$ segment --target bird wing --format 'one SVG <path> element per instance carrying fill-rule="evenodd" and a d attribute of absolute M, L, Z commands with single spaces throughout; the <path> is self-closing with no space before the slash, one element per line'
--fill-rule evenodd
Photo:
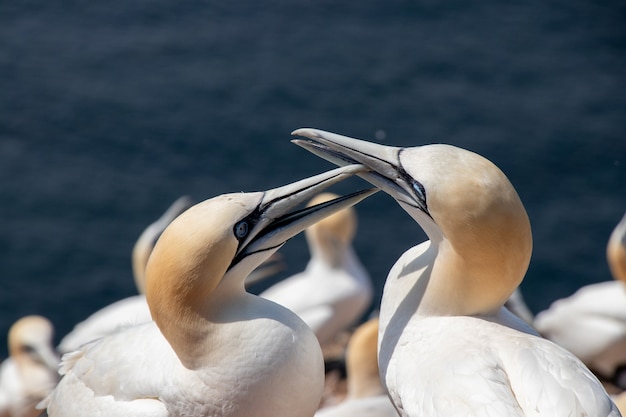
<path fill-rule="evenodd" d="M 503 351 L 503 361 L 506 365 L 506 371 L 513 391 L 521 407 L 527 415 L 550 416 L 591 415 L 600 417 L 620 415 L 616 408 L 597 379 L 578 358 L 559 346 L 547 340 L 535 337 L 532 344 L 525 344 L 522 339 L 519 343 L 519 349 Z"/>
<path fill-rule="evenodd" d="M 534 325 L 541 334 L 569 350 L 584 361 L 590 360 L 596 355 L 600 354 L 614 343 L 622 343 L 626 335 L 626 293 L 622 282 L 612 281 L 589 285 L 580 289 L 570 297 L 556 301 L 546 310 L 538 314 L 535 320 Z"/>
<path fill-rule="evenodd" d="M 392 401 L 402 416 L 458 417 L 471 415 L 485 417 L 507 416 L 514 417 L 525 417 L 509 386 L 507 374 L 500 362 L 494 347 L 485 342 L 482 326 L 476 326 L 475 320 L 462 317 L 440 317 L 412 321 L 402 328 L 387 327 L 379 353 L 379 360 Z"/>
<path fill-rule="evenodd" d="M 61 367 L 61 372 L 65 375 L 54 391 L 40 405 L 47 408 L 49 416 L 64 416 L 105 415 L 113 417 L 126 415 L 141 416 L 168 416 L 165 405 L 159 400 L 168 389 L 176 389 L 173 376 L 183 368 L 172 349 L 160 333 L 153 321 L 144 324 L 125 329 L 107 337 L 87 344 L 76 351 L 65 355 Z"/>
<path fill-rule="evenodd" d="M 601 417 L 620 415 L 599 382 L 583 364 L 569 352 L 547 340 L 491 321 L 475 317 L 439 317 L 414 321 L 404 328 L 394 347 L 394 352 L 386 368 L 385 380 L 394 404 L 407 416 L 429 415 L 434 416 L 552 416 L 591 415 Z M 380 369 L 385 369 L 386 346 L 381 346 L 382 364 Z M 383 336 L 393 341 L 393 332 Z M 410 343 L 418 339 L 421 343 Z"/>

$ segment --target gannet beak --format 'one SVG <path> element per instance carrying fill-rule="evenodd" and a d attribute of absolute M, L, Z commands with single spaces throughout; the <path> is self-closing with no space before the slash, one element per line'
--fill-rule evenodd
<path fill-rule="evenodd" d="M 60 361 L 60 359 L 56 353 L 51 349 L 47 347 L 39 347 L 37 348 L 33 348 L 29 354 L 33 360 L 42 364 L 52 371 L 53 373 L 57 373 Z"/>
<path fill-rule="evenodd" d="M 366 189 L 313 206 L 300 209 L 296 208 L 324 189 L 333 184 L 365 170 L 362 165 L 351 165 L 336 169 L 287 185 L 264 192 L 261 201 L 253 214 L 235 225 L 235 228 L 241 228 L 246 230 L 246 237 L 240 242 L 234 259 L 231 268 L 249 255 L 260 252 L 274 250 L 280 247 L 289 239 L 323 218 L 355 204 L 378 191 L 374 189 Z"/>
<path fill-rule="evenodd" d="M 320 130 L 308 128 L 304 128 L 293 131 L 291 135 L 304 137 L 308 139 L 295 139 L 291 141 L 320 157 L 340 166 L 357 163 L 367 167 L 368 171 L 357 173 L 360 177 L 383 190 L 400 202 L 417 208 L 428 214 L 424 187 L 406 172 L 400 161 L 400 154 L 404 148 L 381 145 Z"/>

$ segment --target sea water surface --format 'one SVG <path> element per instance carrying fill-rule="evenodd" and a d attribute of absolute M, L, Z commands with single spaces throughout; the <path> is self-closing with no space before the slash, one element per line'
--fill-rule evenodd
<path fill-rule="evenodd" d="M 328 169 L 333 166 L 290 143 L 290 131 L 300 127 L 314 127 L 389 145 L 410 146 L 439 142 L 467 148 L 491 159 L 508 175 L 526 205 L 533 227 L 534 251 L 529 271 L 521 287 L 529 307 L 536 313 L 585 284 L 611 279 L 604 254 L 609 234 L 626 210 L 626 3 L 616 0 L 595 2 L 582 0 L 449 2 L 400 0 L 347 2 L 315 1 L 209 2 L 152 0 L 94 2 L 61 0 L 53 2 L 2 2 L 0 6 L 0 334 L 4 335 L 13 321 L 26 314 L 42 314 L 54 321 L 58 340 L 79 321 L 106 304 L 136 293 L 130 269 L 130 250 L 143 229 L 184 193 L 199 201 L 226 192 L 266 190 Z M 355 247 L 375 282 L 376 296 L 372 309 L 377 308 L 387 271 L 404 250 L 426 238 L 422 231 L 388 196 L 380 192 L 357 206 L 360 222 Z M 288 267 L 277 279 L 302 270 L 308 257 L 305 240 L 299 235 L 282 248 Z M 368 185 L 356 178 L 334 188 L 345 193 Z M 0 342 L 0 356 L 6 355 L 5 342 Z M 257 293 L 272 280 L 252 288 Z"/>

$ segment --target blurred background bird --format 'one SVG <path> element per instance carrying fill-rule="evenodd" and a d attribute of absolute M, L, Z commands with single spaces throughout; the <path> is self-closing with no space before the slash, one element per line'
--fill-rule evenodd
<path fill-rule="evenodd" d="M 19 319 L 11 327 L 8 334 L 9 357 L 3 361 L 0 367 L 0 417 L 32 417 L 37 416 L 42 412 L 34 407 L 46 397 L 55 386 L 59 379 L 57 368 L 59 364 L 59 358 L 53 346 L 54 329 L 52 323 L 43 316 L 31 315 Z"/>
<path fill-rule="evenodd" d="M 371 279 L 354 249 L 352 245 L 357 229 L 356 208 L 350 207 L 334 214 L 305 229 L 305 235 L 311 257 L 303 271 L 285 279 L 260 293 L 262 297 L 280 304 L 294 312 L 313 330 L 322 348 L 330 346 L 341 332 L 358 323 L 371 304 L 373 296 Z M 332 193 L 322 193 L 309 202 L 309 206 L 320 204 L 338 197 Z"/>
<path fill-rule="evenodd" d="M 610 392 L 618 393 L 626 389 L 626 214 L 611 233 L 606 249 L 607 261 L 614 280 L 592 284 L 582 287 L 569 297 L 555 301 L 548 309 L 539 313 L 534 322 L 535 328 L 545 337 L 561 345 L 579 357 L 598 377 Z"/>
<path fill-rule="evenodd" d="M 316 417 L 349 417 L 353 416 L 370 417 L 397 417 L 398 415 L 389 398 L 387 393 L 380 380 L 377 355 L 378 327 L 378 318 L 373 318 L 360 325 L 351 336 L 347 346 L 346 357 L 347 385 L 343 396 L 328 397 L 323 398 L 324 406 L 316 413 Z"/>

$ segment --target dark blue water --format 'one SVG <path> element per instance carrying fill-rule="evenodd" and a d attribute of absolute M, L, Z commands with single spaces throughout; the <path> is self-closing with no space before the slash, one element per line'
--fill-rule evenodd
<path fill-rule="evenodd" d="M 263 190 L 326 170 L 332 166 L 289 143 L 291 130 L 309 126 L 403 147 L 441 141 L 467 148 L 490 158 L 507 173 L 526 205 L 534 230 L 534 256 L 522 289 L 533 312 L 587 284 L 610 279 L 604 253 L 609 234 L 626 209 L 626 3 L 620 0 L 595 2 L 574 0 L 511 2 L 360 1 L 340 4 L 328 1 L 203 2 L 131 1 L 0 2 L 0 335 L 20 316 L 36 313 L 50 317 L 61 336 L 77 322 L 104 305 L 135 292 L 130 270 L 130 249 L 141 231 L 182 193 L 199 200 L 225 192 Z M 424 239 L 422 232 L 389 197 L 380 193 L 359 205 L 360 225 L 356 245 L 380 292 L 388 269 L 404 250 Z M 306 260 L 305 240 L 299 236 L 283 247 L 289 274 L 302 268 Z M 340 192 L 364 185 L 356 180 L 338 187 Z"/>

